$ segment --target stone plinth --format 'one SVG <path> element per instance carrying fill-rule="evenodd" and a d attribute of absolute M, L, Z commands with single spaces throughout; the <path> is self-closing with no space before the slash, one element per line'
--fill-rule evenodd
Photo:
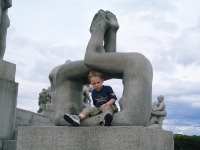
<path fill-rule="evenodd" d="M 0 140 L 0 150 L 4 149 L 3 148 L 3 140 Z"/>
<path fill-rule="evenodd" d="M 91 127 L 19 127 L 18 133 L 17 150 L 25 150 L 29 149 L 34 150 L 65 150 L 63 149 L 72 150 L 86 150 L 84 149 L 93 150 L 107 150 L 105 149 L 114 150 L 174 150 L 173 134 L 172 132 L 160 130 L 151 129 L 143 127 L 135 126 L 121 126 L 101 127 L 93 126 Z"/>
<path fill-rule="evenodd" d="M 0 78 L 12 81 L 15 81 L 15 75 L 16 69 L 16 65 L 12 63 L 5 61 L 1 59 L 0 60 Z"/>
<path fill-rule="evenodd" d="M 8 139 L 10 140 L 14 138 L 14 128 L 16 112 L 17 93 L 18 91 L 18 83 L 16 83 L 12 81 L 0 78 L 0 140 Z"/>
<path fill-rule="evenodd" d="M 3 149 L 1 150 L 16 150 L 17 145 L 17 141 L 15 140 L 7 140 L 3 141 Z"/>

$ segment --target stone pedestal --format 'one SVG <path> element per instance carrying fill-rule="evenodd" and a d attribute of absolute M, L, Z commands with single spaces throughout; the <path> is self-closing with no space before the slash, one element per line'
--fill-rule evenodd
<path fill-rule="evenodd" d="M 15 83 L 15 73 L 16 65 L 2 60 L 0 60 L 0 140 L 4 140 L 8 139 L 10 140 L 14 138 L 14 130 L 16 111 L 16 107 L 18 88 L 18 83 Z"/>
<path fill-rule="evenodd" d="M 7 80 L 14 81 L 15 81 L 15 75 L 16 69 L 16 65 L 14 64 L 0 59 L 0 78 Z"/>
<path fill-rule="evenodd" d="M 61 150 L 65 149 L 70 150 L 86 150 L 84 149 L 93 150 L 107 150 L 105 149 L 114 150 L 173 150 L 174 148 L 173 133 L 168 131 L 159 130 L 151 129 L 143 127 L 135 126 L 120 126 L 102 127 L 98 126 L 86 127 L 68 127 L 19 127 L 18 133 L 17 150 L 25 150 L 29 149 L 34 150 L 42 150 L 46 149 L 53 150 L 58 149 L 56 150 Z"/>

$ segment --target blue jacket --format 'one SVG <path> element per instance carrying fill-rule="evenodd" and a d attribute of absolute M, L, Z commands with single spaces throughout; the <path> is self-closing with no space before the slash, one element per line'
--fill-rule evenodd
<path fill-rule="evenodd" d="M 114 99 L 116 100 L 117 98 L 114 92 L 113 93 L 113 89 L 109 86 L 104 86 L 104 84 L 101 90 L 101 91 L 98 92 L 95 90 L 92 91 L 92 95 L 93 103 L 95 107 L 99 107 L 104 104 L 108 102 L 110 99 Z"/>

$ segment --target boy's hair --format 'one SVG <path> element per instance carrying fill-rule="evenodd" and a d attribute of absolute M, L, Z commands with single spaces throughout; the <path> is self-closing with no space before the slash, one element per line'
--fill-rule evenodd
<path fill-rule="evenodd" d="M 91 71 L 88 76 L 88 78 L 89 82 L 91 78 L 94 77 L 101 77 L 99 78 L 103 79 L 103 76 L 101 72 L 97 71 Z"/>

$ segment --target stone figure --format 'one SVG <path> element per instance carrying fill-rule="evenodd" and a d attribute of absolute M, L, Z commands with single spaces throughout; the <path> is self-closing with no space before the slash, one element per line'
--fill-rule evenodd
<path fill-rule="evenodd" d="M 83 92 L 82 90 L 83 94 L 83 101 L 86 105 L 87 104 L 91 102 L 91 99 L 89 93 L 90 92 L 92 91 L 92 87 L 88 84 L 89 85 L 84 85 L 83 88 Z"/>
<path fill-rule="evenodd" d="M 4 59 L 3 58 L 5 52 L 6 46 L 6 41 L 7 29 L 10 25 L 10 21 L 7 14 L 8 10 L 8 8 L 12 6 L 12 0 L 0 0 L 1 9 L 0 12 L 0 59 Z"/>
<path fill-rule="evenodd" d="M 44 112 L 46 108 L 46 104 L 52 103 L 51 102 L 51 90 L 49 87 L 46 91 L 46 89 L 42 89 L 42 91 L 43 92 L 39 93 L 38 103 L 39 107 L 39 110 L 36 112 L 41 113 L 43 110 Z"/>
<path fill-rule="evenodd" d="M 53 69 L 49 76 L 51 84 L 55 91 L 54 95 L 55 105 L 55 115 L 54 119 L 55 125 L 70 125 L 64 121 L 63 116 L 65 114 L 79 114 L 85 106 L 84 105 L 82 99 L 82 93 L 83 85 L 88 84 L 87 76 L 91 70 L 98 70 L 103 73 L 105 80 L 107 79 L 116 78 L 121 79 L 124 86 L 123 93 L 122 97 L 119 102 L 121 110 L 120 112 L 114 114 L 112 125 L 147 126 L 149 121 L 151 110 L 152 82 L 153 73 L 151 64 L 147 58 L 141 54 L 136 52 L 128 53 L 120 53 L 116 52 L 116 37 L 119 26 L 116 16 L 112 13 L 108 11 L 100 10 L 94 17 L 90 27 L 91 37 L 88 44 L 86 51 L 84 60 L 77 61 L 73 61 L 62 65 Z M 98 125 L 98 116 L 94 117 L 86 118 L 82 123 L 82 125 Z"/>
<path fill-rule="evenodd" d="M 166 107 L 164 101 L 164 97 L 163 95 L 159 95 L 157 98 L 158 102 L 154 102 L 152 106 L 151 116 L 150 118 L 149 127 L 152 128 L 157 128 L 162 129 L 162 127 L 163 121 L 165 117 L 167 114 Z"/>

